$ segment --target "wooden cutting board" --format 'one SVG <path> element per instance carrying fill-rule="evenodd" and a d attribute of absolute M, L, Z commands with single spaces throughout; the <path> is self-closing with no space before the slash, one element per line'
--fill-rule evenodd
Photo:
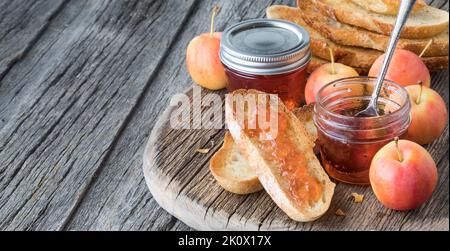
<path fill-rule="evenodd" d="M 160 117 L 154 128 L 146 146 L 143 158 L 144 176 L 151 193 L 161 207 L 191 227 L 198 230 L 375 230 L 424 229 L 449 230 L 448 207 L 448 161 L 441 161 L 438 167 L 440 178 L 437 188 L 431 199 L 423 206 L 416 210 L 407 212 L 398 212 L 384 208 L 376 199 L 369 187 L 337 184 L 334 196 L 328 212 L 322 217 L 314 222 L 304 223 L 295 222 L 285 215 L 264 191 L 248 195 L 236 195 L 223 190 L 214 179 L 209 170 L 209 161 L 212 155 L 221 147 L 225 129 L 172 129 L 169 120 L 171 114 L 178 105 L 168 107 Z M 447 147 L 444 153 L 448 151 L 448 125 L 445 133 L 431 147 Z M 214 93 L 220 95 L 223 101 L 225 91 L 213 92 L 203 89 L 201 95 L 207 105 L 211 99 L 206 94 Z M 364 195 L 363 203 L 354 203 L 351 193 L 356 192 Z M 434 158 L 441 158 L 442 151 L 431 151 Z M 338 208 L 344 211 L 347 216 L 337 216 L 335 213 Z M 192 102 L 192 88 L 185 93 Z M 208 115 L 208 107 L 202 107 L 203 116 Z M 196 149 L 209 149 L 208 153 L 199 153 Z"/>

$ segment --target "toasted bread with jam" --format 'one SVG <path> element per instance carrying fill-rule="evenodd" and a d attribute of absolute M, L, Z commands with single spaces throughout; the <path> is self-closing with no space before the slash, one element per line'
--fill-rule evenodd
<path fill-rule="evenodd" d="M 241 147 L 246 149 L 244 153 L 250 164 L 255 170 L 259 180 L 266 191 L 277 205 L 293 220 L 305 222 L 315 220 L 326 212 L 329 207 L 334 192 L 335 184 L 331 182 L 313 151 L 313 144 L 308 135 L 307 130 L 276 96 L 271 95 L 254 90 L 236 90 L 226 96 L 226 123 L 235 142 Z M 235 107 L 240 107 L 235 98 L 238 94 L 245 98 L 252 96 L 258 99 L 261 97 L 270 100 L 265 104 L 257 103 L 257 112 L 274 113 L 278 115 L 277 131 L 247 128 L 248 122 L 240 121 L 239 110 Z M 244 116 L 247 120 L 256 119 L 251 113 Z"/>
<path fill-rule="evenodd" d="M 241 154 L 230 133 L 226 132 L 224 137 L 224 141 L 222 146 L 213 156 L 210 161 L 210 169 L 212 174 L 219 184 L 227 191 L 238 194 L 247 194 L 257 192 L 263 189 L 254 170 L 251 167 L 247 159 Z M 308 136 L 313 143 L 317 137 L 317 130 L 313 121 L 313 105 L 306 105 L 300 108 L 296 108 L 293 112 L 300 122 L 304 125 L 308 132 Z"/>

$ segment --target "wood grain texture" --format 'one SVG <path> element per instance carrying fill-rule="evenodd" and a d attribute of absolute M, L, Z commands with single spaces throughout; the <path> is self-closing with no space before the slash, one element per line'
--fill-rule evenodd
<path fill-rule="evenodd" d="M 5 0 L 0 2 L 0 80 L 4 77 L 14 64 L 19 61 L 41 36 L 50 22 L 57 13 L 61 10 L 65 3 L 63 0 L 48 0 L 24 1 Z"/>
<path fill-rule="evenodd" d="M 0 5 L 0 96 L 0 229 L 17 230 L 25 229 L 60 230 L 193 230 L 160 207 L 147 189 L 142 173 L 142 156 L 145 143 L 158 117 L 166 107 L 171 97 L 192 85 L 184 64 L 185 48 L 194 35 L 205 32 L 209 29 L 209 13 L 213 5 L 219 4 L 223 7 L 216 20 L 216 26 L 219 31 L 243 19 L 263 17 L 266 7 L 272 4 L 296 5 L 294 0 L 260 0 L 256 1 L 236 0 L 219 1 L 189 0 L 149 1 L 121 0 L 96 1 L 84 0 L 1 0 Z M 435 155 L 448 150 L 448 126 L 447 137 L 431 145 Z M 227 198 L 222 193 L 208 202 L 207 214 L 213 214 L 214 206 Z M 402 229 L 424 228 L 421 222 L 402 219 Z M 247 212 L 252 215 L 281 214 L 273 207 L 266 210 Z M 448 10 L 448 1 L 434 0 L 431 4 Z M 270 201 L 244 197 L 238 202 L 253 201 L 269 205 Z M 448 71 L 444 75 L 434 76 L 434 83 L 448 80 Z M 448 90 L 444 84 L 436 86 L 446 95 L 448 101 Z M 235 218 L 243 209 L 237 203 L 236 213 L 226 217 Z M 191 182 L 199 181 L 205 173 L 199 172 Z M 448 193 L 440 195 L 448 206 Z M 266 220 L 261 225 L 261 229 L 273 223 Z M 443 222 L 437 214 L 433 222 Z M 415 211 L 404 217 L 417 217 Z M 443 157 L 441 162 L 446 163 L 448 168 L 448 158 Z M 446 186 L 440 178 L 440 186 Z M 303 229 L 317 229 L 312 226 Z M 386 224 L 386 220 L 376 224 Z"/>
<path fill-rule="evenodd" d="M 0 133 L 0 229 L 63 229 L 96 175 L 101 171 L 105 160 L 122 131 L 147 85 L 177 33 L 177 29 L 167 29 L 166 27 L 180 27 L 194 2 L 184 1 L 174 5 L 167 1 L 71 1 L 54 19 L 46 31 L 29 52 L 29 56 L 14 65 L 2 81 L 2 101 L 0 105 L 1 116 L 6 122 Z"/>

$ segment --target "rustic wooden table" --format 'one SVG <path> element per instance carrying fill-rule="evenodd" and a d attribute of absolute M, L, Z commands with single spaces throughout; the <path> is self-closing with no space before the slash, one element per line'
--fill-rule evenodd
<path fill-rule="evenodd" d="M 185 0 L 125 1 L 62 0 L 0 0 L 0 230 L 190 230 L 190 228 L 160 208 L 148 190 L 142 172 L 142 155 L 144 146 L 158 116 L 167 106 L 172 95 L 183 91 L 192 85 L 186 69 L 184 59 L 186 46 L 193 36 L 208 31 L 210 10 L 218 1 Z M 439 166 L 440 180 L 433 199 L 441 201 L 440 208 L 425 208 L 405 214 L 387 229 L 448 229 L 449 189 L 448 124 L 444 135 L 428 147 Z M 226 27 L 243 19 L 263 17 L 267 5 L 279 3 L 295 6 L 294 0 L 261 0 L 257 1 L 239 0 L 218 2 L 222 9 L 216 20 L 217 30 L 222 30 Z M 448 70 L 433 76 L 433 86 L 449 104 Z M 436 225 L 407 224 L 409 219 L 424 209 L 440 213 L 432 216 Z M 448 10 L 448 1 L 433 0 L 432 5 Z M 384 224 L 382 218 L 377 224 Z"/>

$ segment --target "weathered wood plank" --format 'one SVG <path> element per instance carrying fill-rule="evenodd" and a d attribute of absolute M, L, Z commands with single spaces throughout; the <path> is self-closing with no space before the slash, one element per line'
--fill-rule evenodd
<path fill-rule="evenodd" d="M 0 133 L 0 229 L 59 229 L 63 228 L 96 175 L 101 171 L 102 164 L 122 131 L 142 94 L 174 39 L 189 12 L 194 5 L 194 1 L 181 1 L 174 4 L 169 1 L 71 1 L 57 14 L 48 28 L 23 59 L 12 67 L 2 80 L 2 100 L 8 100 L 0 104 L 0 116 L 6 121 Z"/>
<path fill-rule="evenodd" d="M 166 213 L 162 214 L 156 214 L 152 212 L 159 209 L 158 204 L 152 199 L 143 179 L 141 166 L 143 149 L 146 141 L 157 118 L 168 104 L 171 97 L 176 93 L 182 92 L 193 84 L 186 70 L 184 59 L 186 46 L 195 35 L 209 31 L 209 25 L 210 11 L 214 5 L 219 4 L 221 9 L 216 19 L 216 29 L 220 31 L 225 27 L 237 22 L 242 19 L 263 17 L 265 13 L 265 8 L 271 4 L 278 3 L 293 5 L 295 1 L 255 1 L 233 0 L 231 1 L 200 1 L 184 29 L 177 38 L 178 40 L 167 57 L 157 76 L 152 82 L 137 110 L 118 142 L 103 170 L 81 204 L 80 208 L 76 213 L 68 229 L 120 229 L 124 230 L 143 229 L 156 230 L 169 229 L 165 226 L 170 220 L 170 215 Z M 121 185 L 111 181 L 116 179 L 120 180 Z"/>
<path fill-rule="evenodd" d="M 0 80 L 4 77 L 14 64 L 21 59 L 42 34 L 52 19 L 64 6 L 65 0 L 38 0 L 34 1 L 24 0 L 15 1 L 11 0 L 5 0 L 0 3 Z"/>
<path fill-rule="evenodd" d="M 65 1 L 61 0 L 51 0 L 47 1 L 43 0 L 31 1 L 27 0 L 11 1 L 2 1 L 0 7 L 0 82 L 14 64 L 23 58 L 26 53 L 36 42 L 46 29 L 48 25 L 57 13 L 63 8 Z M 4 93 L 7 87 L 3 86 L 1 81 L 0 83 L 0 94 Z M 0 106 L 10 100 L 2 96 L 0 102 Z M 0 115 L 0 129 L 3 127 L 5 118 Z"/>

